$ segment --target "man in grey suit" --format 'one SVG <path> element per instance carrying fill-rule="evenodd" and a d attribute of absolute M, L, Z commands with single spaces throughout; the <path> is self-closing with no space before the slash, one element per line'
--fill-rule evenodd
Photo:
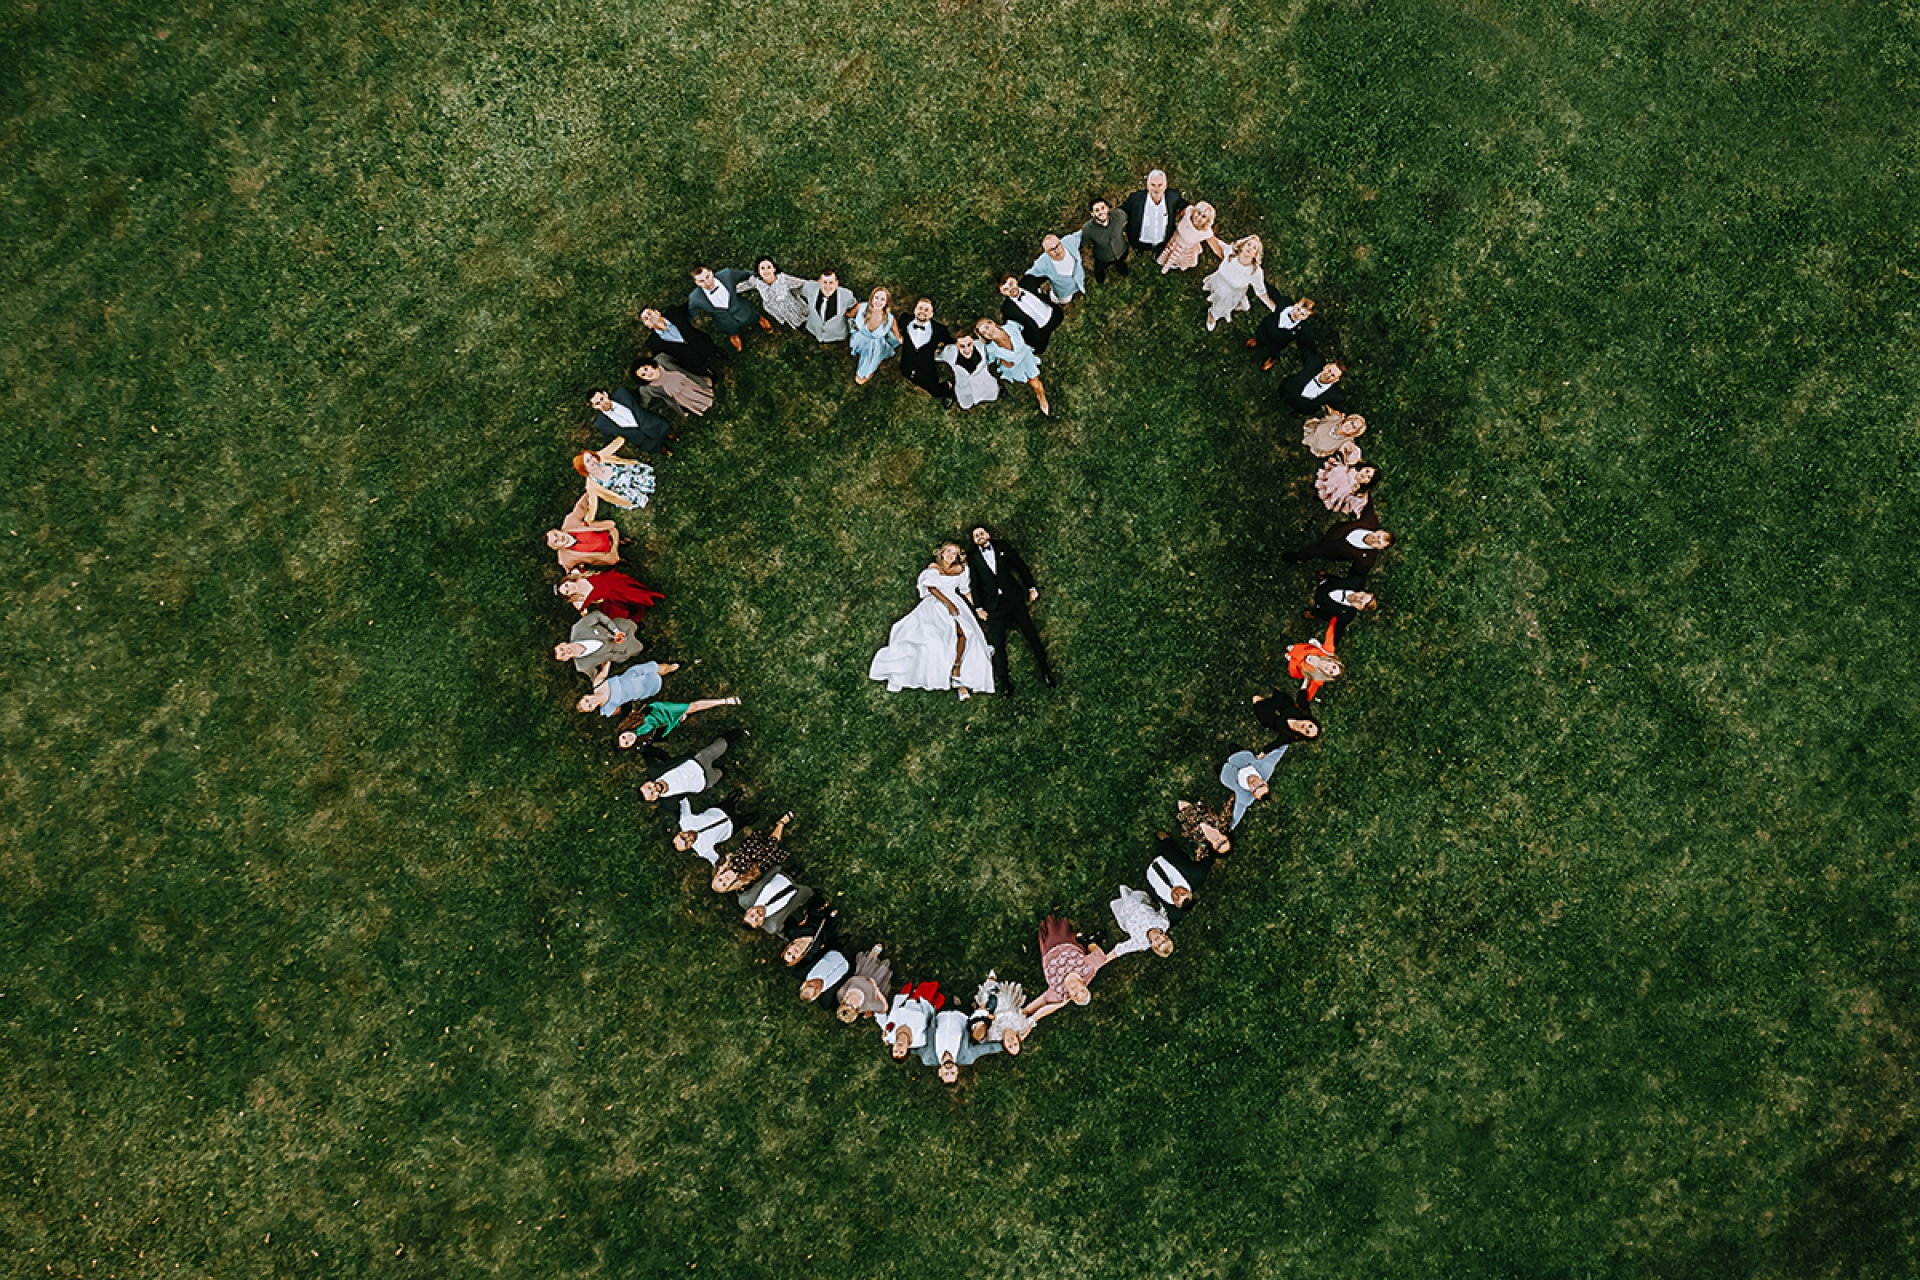
<path fill-rule="evenodd" d="M 569 642 L 557 645 L 552 653 L 556 661 L 572 661 L 578 671 L 598 681 L 606 675 L 613 664 L 628 662 L 645 649 L 631 623 L 617 625 L 602 612 L 594 610 L 581 617 L 571 629 Z"/>
<path fill-rule="evenodd" d="M 846 343 L 850 335 L 849 318 L 858 305 L 858 299 L 851 290 L 840 285 L 836 272 L 829 270 L 821 274 L 817 281 L 811 281 L 802 286 L 801 295 L 808 308 L 806 328 L 820 343 Z"/>
<path fill-rule="evenodd" d="M 696 319 L 703 314 L 712 317 L 715 328 L 737 352 L 742 349 L 740 333 L 757 321 L 769 331 L 772 325 L 758 313 L 750 292 L 743 290 L 740 284 L 752 278 L 746 270 L 722 269 L 717 272 L 702 264 L 695 267 L 691 274 L 695 287 L 688 296 L 689 314 Z"/>

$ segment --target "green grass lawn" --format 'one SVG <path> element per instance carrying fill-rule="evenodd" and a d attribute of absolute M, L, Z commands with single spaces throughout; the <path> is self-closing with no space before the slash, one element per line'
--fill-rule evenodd
<path fill-rule="evenodd" d="M 1397 0 L 1252 6 L 695 4 L 626 9 L 551 5 L 16 6 L 0 22 L 11 65 L 1 126 L 0 946 L 0 1271 L 23 1276 L 1889 1276 L 1920 1257 L 1915 632 L 1920 11 L 1846 0 L 1711 4 Z M 581 686 L 543 655 L 567 626 L 538 537 L 572 501 L 587 390 L 621 371 L 643 306 L 683 297 L 691 261 L 782 263 L 935 298 L 949 323 L 998 311 L 989 278 L 1160 163 L 1234 235 L 1260 232 L 1276 287 L 1312 293 L 1340 340 L 1400 546 L 1378 576 L 1385 615 L 1352 636 L 1353 677 L 1324 695 L 1325 742 L 1291 755 L 1167 960 L 1131 959 L 1032 1041 L 947 1090 L 813 1008 L 632 796 L 640 767 L 568 706 Z M 990 965 L 1036 983 L 1033 927 L 1047 910 L 1102 924 L 1115 883 L 1141 884 L 1153 832 L 1255 733 L 1245 700 L 1274 681 L 1312 580 L 1277 554 L 1324 527 L 1296 430 L 1232 331 L 1205 335 L 1198 281 L 1137 266 L 1087 301 L 1047 353 L 1052 420 L 1019 387 L 973 414 L 944 413 L 889 371 L 856 391 L 848 358 L 798 337 L 754 338 L 627 528 L 642 578 L 669 594 L 646 628 L 657 656 L 698 661 L 669 691 L 747 700 L 674 735 L 689 750 L 723 729 L 744 812 L 798 811 L 794 864 L 912 976 L 968 993 Z M 885 693 L 863 677 L 933 543 L 984 517 L 1030 553 L 1063 686 L 1010 701 Z"/>

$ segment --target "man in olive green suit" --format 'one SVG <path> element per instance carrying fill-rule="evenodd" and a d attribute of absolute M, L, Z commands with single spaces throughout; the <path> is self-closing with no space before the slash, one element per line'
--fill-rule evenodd
<path fill-rule="evenodd" d="M 569 641 L 556 646 L 552 654 L 557 661 L 572 661 L 578 671 L 597 680 L 606 675 L 614 664 L 627 662 L 640 654 L 644 648 L 630 619 L 618 624 L 596 609 L 584 615 L 573 625 Z"/>

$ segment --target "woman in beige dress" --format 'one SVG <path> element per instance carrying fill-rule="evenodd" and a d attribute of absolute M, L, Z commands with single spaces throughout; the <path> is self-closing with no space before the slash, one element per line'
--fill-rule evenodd
<path fill-rule="evenodd" d="M 1209 203 L 1202 201 L 1189 206 L 1183 211 L 1158 260 L 1164 274 L 1173 270 L 1187 270 L 1198 264 L 1202 245 L 1210 247 L 1216 255 L 1225 260 L 1227 251 L 1214 233 L 1215 211 Z"/>
<path fill-rule="evenodd" d="M 1306 421 L 1303 430 L 1303 443 L 1315 456 L 1325 458 L 1356 439 L 1366 431 L 1366 419 L 1359 414 L 1347 414 L 1329 407 L 1323 414 Z"/>
<path fill-rule="evenodd" d="M 632 372 L 639 383 L 637 393 L 642 402 L 656 411 L 664 411 L 669 404 L 676 410 L 696 416 L 703 415 L 714 403 L 712 378 L 691 374 L 663 355 L 653 355 L 638 362 Z"/>

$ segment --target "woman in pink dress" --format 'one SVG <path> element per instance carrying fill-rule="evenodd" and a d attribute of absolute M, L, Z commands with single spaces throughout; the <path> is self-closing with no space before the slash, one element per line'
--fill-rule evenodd
<path fill-rule="evenodd" d="M 1360 447 L 1349 440 L 1326 459 L 1315 479 L 1316 492 L 1327 509 L 1350 516 L 1359 516 L 1365 509 L 1370 499 L 1370 488 L 1378 480 L 1378 467 L 1363 464 Z"/>
<path fill-rule="evenodd" d="M 1036 1021 L 1065 1005 L 1069 1001 L 1084 1006 L 1090 999 L 1089 984 L 1109 957 L 1097 947 L 1088 947 L 1079 942 L 1072 923 L 1062 918 L 1047 916 L 1039 930 L 1039 948 L 1047 988 L 1022 1011 Z"/>
<path fill-rule="evenodd" d="M 1228 253 L 1214 232 L 1215 212 L 1211 205 L 1203 201 L 1189 206 L 1183 211 L 1165 247 L 1157 259 L 1164 274 L 1173 270 L 1187 270 L 1198 264 L 1201 246 L 1209 246 L 1223 261 Z"/>

